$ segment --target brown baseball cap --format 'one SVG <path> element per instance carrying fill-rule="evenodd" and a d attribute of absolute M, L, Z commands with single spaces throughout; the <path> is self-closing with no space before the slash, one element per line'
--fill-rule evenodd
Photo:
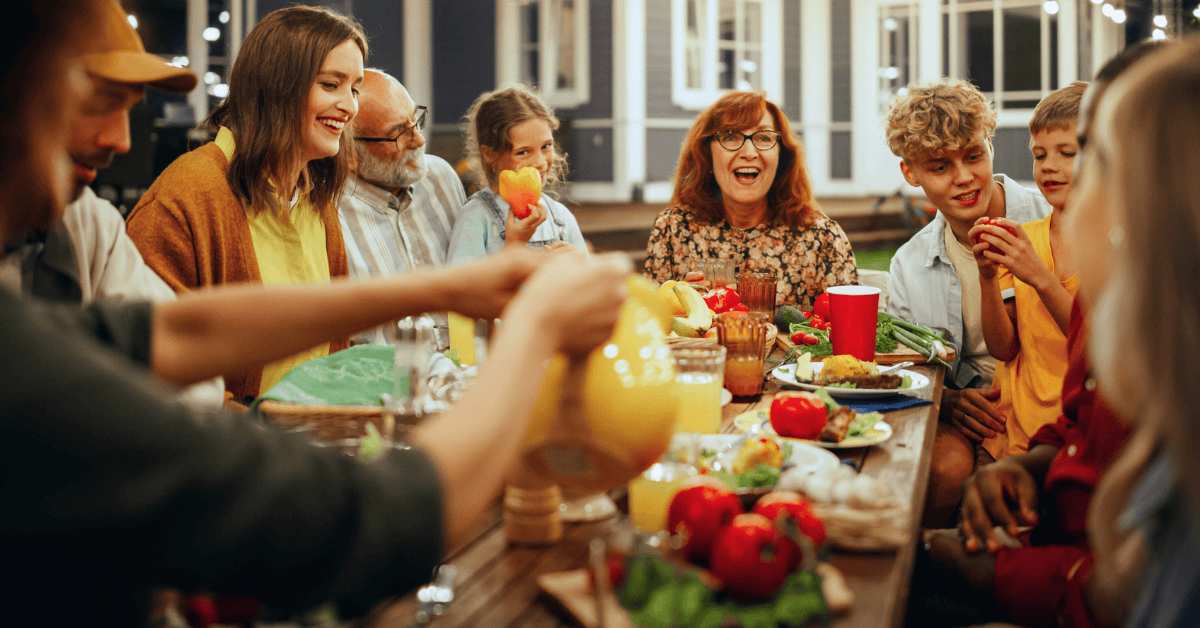
<path fill-rule="evenodd" d="M 105 18 L 108 37 L 107 51 L 88 54 L 83 58 L 87 70 L 98 76 L 122 83 L 143 83 L 170 92 L 189 92 L 195 88 L 198 82 L 197 76 L 188 69 L 175 65 L 156 55 L 146 52 L 140 38 L 128 20 L 128 16 L 116 0 L 109 0 Z"/>

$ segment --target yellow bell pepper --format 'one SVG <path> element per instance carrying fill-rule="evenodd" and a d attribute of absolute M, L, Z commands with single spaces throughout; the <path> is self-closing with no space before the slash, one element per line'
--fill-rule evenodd
<path fill-rule="evenodd" d="M 499 173 L 499 194 L 510 205 L 515 216 L 520 219 L 528 217 L 532 211 L 527 206 L 538 203 L 541 195 L 542 187 L 539 171 L 531 166 L 514 170 L 504 170 Z"/>

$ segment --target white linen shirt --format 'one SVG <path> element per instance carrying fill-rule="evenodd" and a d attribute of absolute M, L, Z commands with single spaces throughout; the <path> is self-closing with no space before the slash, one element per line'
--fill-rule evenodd
<path fill-rule="evenodd" d="M 962 288 L 946 248 L 944 233 L 946 222 L 940 210 L 933 220 L 916 234 L 897 251 L 890 264 L 888 313 L 896 317 L 947 332 L 945 336 L 960 348 L 968 346 L 962 311 Z M 1022 187 L 1017 182 L 1003 174 L 994 174 L 993 179 L 1004 186 L 1006 218 L 1022 223 L 1046 217 L 1052 209 L 1039 190 Z M 991 386 L 981 374 L 961 359 L 961 350 L 946 375 L 946 384 L 955 389 Z"/>
<path fill-rule="evenodd" d="M 382 277 L 404 272 L 415 268 L 444 266 L 453 228 L 466 200 L 464 188 L 452 166 L 442 158 L 426 154 L 425 158 L 428 167 L 426 176 L 418 181 L 400 198 L 351 174 L 344 185 L 339 205 L 339 212 L 350 275 L 356 278 Z M 354 341 L 378 344 L 395 344 L 394 325 L 387 324 L 355 336 Z"/>

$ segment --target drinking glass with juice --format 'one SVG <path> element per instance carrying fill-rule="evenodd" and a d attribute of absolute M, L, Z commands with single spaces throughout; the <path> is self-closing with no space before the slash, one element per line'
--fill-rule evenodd
<path fill-rule="evenodd" d="M 672 498 L 679 489 L 682 482 L 688 475 L 689 468 L 686 464 L 671 462 L 658 462 L 631 481 L 628 488 L 628 500 L 630 517 L 634 526 L 643 532 L 654 533 L 665 530 L 667 521 L 667 512 Z"/>
<path fill-rule="evenodd" d="M 715 434 L 719 430 L 721 418 L 720 396 L 723 384 L 726 350 L 722 346 L 704 342 L 688 343 L 671 346 L 675 367 L 679 403 L 675 428 L 677 432 L 686 432 Z"/>
<path fill-rule="evenodd" d="M 744 400 L 762 395 L 764 375 L 764 348 L 769 315 L 759 312 L 742 312 L 732 311 L 717 315 L 715 320 L 719 344 L 725 347 L 727 351 L 725 360 L 724 385 L 734 397 Z"/>

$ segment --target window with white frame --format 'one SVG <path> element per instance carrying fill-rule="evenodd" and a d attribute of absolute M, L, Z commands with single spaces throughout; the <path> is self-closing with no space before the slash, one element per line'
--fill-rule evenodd
<path fill-rule="evenodd" d="M 896 96 L 905 93 L 908 84 L 917 79 L 918 45 L 918 8 L 916 2 L 910 1 L 898 4 L 880 7 L 879 28 L 879 60 L 876 72 L 879 83 L 879 107 L 881 112 L 886 112 Z"/>
<path fill-rule="evenodd" d="M 590 97 L 589 70 L 588 0 L 497 0 L 497 82 L 501 85 L 519 82 L 536 85 L 549 104 L 558 107 L 570 107 L 586 103 Z"/>
<path fill-rule="evenodd" d="M 944 73 L 949 76 L 967 78 L 976 84 L 996 105 L 998 110 L 1030 110 L 1045 96 L 1059 87 L 1058 49 L 1059 45 L 1057 15 L 1046 10 L 1043 0 L 944 0 L 943 11 Z"/>
<path fill-rule="evenodd" d="M 675 104 L 687 108 L 698 109 L 706 107 L 728 90 L 765 91 L 772 101 L 782 105 L 782 9 L 780 0 L 673 0 L 671 17 L 672 39 L 672 93 Z"/>

